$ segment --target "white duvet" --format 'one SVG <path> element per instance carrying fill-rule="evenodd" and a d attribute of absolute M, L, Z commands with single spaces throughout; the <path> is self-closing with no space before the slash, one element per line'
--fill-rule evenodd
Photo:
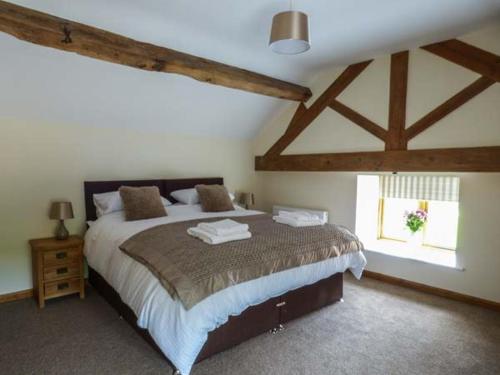
<path fill-rule="evenodd" d="M 124 302 L 134 311 L 138 318 L 137 324 L 142 328 L 147 329 L 159 347 L 183 375 L 188 375 L 196 358 L 207 339 L 208 333 L 226 322 L 229 316 L 241 314 L 245 309 L 291 290 L 310 284 L 339 272 L 349 269 L 359 279 L 366 262 L 364 255 L 360 252 L 351 253 L 312 264 L 283 271 L 233 286 L 218 292 L 202 301 L 186 312 L 179 300 L 173 300 L 156 278 L 146 267 L 123 253 L 119 248 L 124 241 L 133 235 L 148 228 L 162 224 L 202 218 L 228 216 L 234 217 L 259 214 L 258 211 L 238 209 L 231 212 L 203 213 L 199 205 L 174 205 L 167 207 L 168 216 L 155 219 L 125 222 L 122 211 L 102 216 L 91 225 L 85 236 L 85 253 L 89 265 L 99 273 L 119 294 Z"/>

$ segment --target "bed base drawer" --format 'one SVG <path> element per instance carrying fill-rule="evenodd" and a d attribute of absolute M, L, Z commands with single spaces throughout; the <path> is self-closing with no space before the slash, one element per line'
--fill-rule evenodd
<path fill-rule="evenodd" d="M 209 338 L 197 358 L 196 363 L 216 353 L 224 351 L 260 334 L 271 331 L 280 325 L 279 318 L 280 310 L 279 306 L 280 300 L 280 296 L 269 300 L 258 305 L 249 307 L 240 316 L 231 316 L 226 323 L 209 333 Z"/>
<path fill-rule="evenodd" d="M 343 273 L 338 273 L 328 278 L 323 279 L 311 285 L 305 286 L 282 295 L 281 300 L 280 323 L 284 323 L 300 317 L 336 302 L 342 299 L 343 295 Z"/>

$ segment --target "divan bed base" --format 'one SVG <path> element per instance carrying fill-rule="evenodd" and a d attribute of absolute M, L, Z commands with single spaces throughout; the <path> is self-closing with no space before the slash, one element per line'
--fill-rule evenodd
<path fill-rule="evenodd" d="M 321 280 L 313 284 L 302 287 L 266 301 L 258 305 L 249 307 L 238 316 L 231 316 L 226 323 L 209 333 L 207 340 L 195 362 L 199 362 L 215 354 L 222 352 L 264 332 L 278 332 L 284 323 L 341 300 L 343 295 L 343 273 L 336 273 L 330 277 Z M 164 356 L 171 365 L 175 368 L 157 345 L 147 330 L 140 328 L 137 324 L 137 317 L 130 307 L 123 302 L 118 294 L 106 281 L 101 275 L 89 266 L 89 282 L 120 315 L 124 319 L 155 349 Z"/>

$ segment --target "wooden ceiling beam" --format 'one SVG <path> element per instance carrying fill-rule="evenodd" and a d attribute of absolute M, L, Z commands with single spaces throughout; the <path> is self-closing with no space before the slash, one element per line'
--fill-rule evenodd
<path fill-rule="evenodd" d="M 304 114 L 307 109 L 307 108 L 303 103 L 299 103 L 299 104 L 287 128 L 286 132 L 288 132 L 292 130 L 295 125 L 296 125 L 299 118 Z"/>
<path fill-rule="evenodd" d="M 39 45 L 58 49 L 109 62 L 149 71 L 181 74 L 200 81 L 236 89 L 279 98 L 303 102 L 308 100 L 312 96 L 310 88 L 301 86 L 232 66 L 169 49 L 138 41 L 90 26 L 71 21 L 2 1 L 0 1 L 0 31 L 7 33 L 19 39 Z"/>
<path fill-rule="evenodd" d="M 362 62 L 348 66 L 340 75 L 323 93 L 307 110 L 303 112 L 301 116 L 296 119 L 293 126 L 284 133 L 278 140 L 267 152 L 264 156 L 266 157 L 279 155 L 282 152 L 294 141 L 319 115 L 348 85 L 370 64 L 372 60 Z"/>
<path fill-rule="evenodd" d="M 500 82 L 500 56 L 489 52 L 456 39 L 449 40 L 421 47 L 421 48 L 445 59 L 489 78 L 497 82 Z"/>
<path fill-rule="evenodd" d="M 417 172 L 500 172 L 500 147 L 451 148 L 443 149 L 407 150 L 408 141 L 427 129 L 499 80 L 499 65 L 500 57 L 457 40 L 452 40 L 428 46 L 422 48 L 481 74 L 480 78 L 440 105 L 406 129 L 406 106 L 409 51 L 397 53 L 391 56 L 389 111 L 389 125 L 387 131 L 355 111 L 336 100 L 334 95 L 326 96 L 326 92 L 313 105 L 316 111 L 310 114 L 308 109 L 302 115 L 296 114 L 287 131 L 265 156 L 255 157 L 255 171 L 381 171 L 392 172 L 396 171 Z M 385 141 L 386 150 L 373 152 L 329 153 L 289 155 L 279 155 L 319 114 L 325 108 L 324 103 L 372 134 Z M 351 78 L 350 82 L 358 76 L 362 69 L 355 74 L 347 71 L 351 66 L 343 72 Z"/>
<path fill-rule="evenodd" d="M 387 137 L 387 130 L 378 125 L 352 109 L 337 100 L 333 100 L 330 104 L 329 107 L 337 112 L 346 118 L 378 138 L 385 142 Z"/>
<path fill-rule="evenodd" d="M 255 170 L 260 171 L 382 171 L 390 172 L 399 171 L 413 172 L 417 171 L 438 172 L 500 172 L 500 147 L 478 147 L 473 148 L 428 149 L 422 150 L 398 150 L 367 152 L 291 155 L 283 155 L 271 158 L 256 156 L 255 161 Z"/>
<path fill-rule="evenodd" d="M 407 149 L 407 140 L 405 135 L 406 117 L 406 105 L 407 89 L 408 73 L 409 51 L 404 51 L 391 55 L 390 76 L 389 111 L 388 133 L 385 148 L 387 150 L 403 150 Z"/>
<path fill-rule="evenodd" d="M 410 140 L 433 125 L 446 116 L 495 83 L 495 81 L 487 77 L 481 77 L 440 105 L 405 130 L 406 139 Z"/>

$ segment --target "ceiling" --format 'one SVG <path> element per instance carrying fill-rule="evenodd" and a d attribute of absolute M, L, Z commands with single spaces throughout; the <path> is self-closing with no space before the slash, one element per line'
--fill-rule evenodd
<path fill-rule="evenodd" d="M 245 1 L 223 0 L 202 1 L 172 0 L 94 0 L 78 1 L 56 0 L 18 0 L 14 3 L 101 28 L 139 40 L 171 48 L 308 86 L 320 72 L 335 65 L 344 65 L 367 58 L 461 35 L 500 18 L 500 0 L 382 0 L 294 0 L 294 8 L 310 14 L 312 47 L 308 53 L 296 56 L 275 55 L 267 47 L 268 37 L 272 14 L 289 8 L 286 0 L 261 0 Z M 0 90 L 0 117 L 42 122 L 113 127 L 125 127 L 218 137 L 252 138 L 274 113 L 291 102 L 201 83 L 182 76 L 141 71 L 19 41 L 5 34 L 0 34 L 0 82 L 5 89 Z"/>

